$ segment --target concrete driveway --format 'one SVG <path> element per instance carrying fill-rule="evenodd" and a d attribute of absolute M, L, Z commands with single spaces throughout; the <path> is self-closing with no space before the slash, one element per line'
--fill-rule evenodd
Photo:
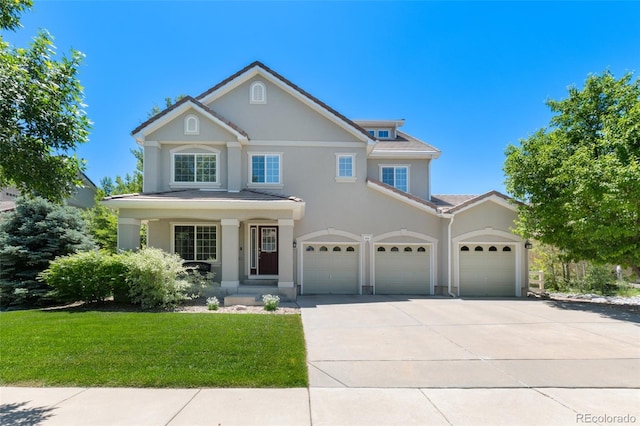
<path fill-rule="evenodd" d="M 518 388 L 545 387 L 574 388 L 640 388 L 640 315 L 602 306 L 527 299 L 506 299 L 496 300 L 478 299 L 412 298 L 377 296 L 300 296 L 297 301 L 301 307 L 307 346 L 311 387 L 356 388 Z"/>

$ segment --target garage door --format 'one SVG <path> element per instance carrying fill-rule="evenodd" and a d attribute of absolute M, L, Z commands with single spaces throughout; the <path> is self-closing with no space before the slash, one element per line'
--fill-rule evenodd
<path fill-rule="evenodd" d="M 430 294 L 430 245 L 380 245 L 375 248 L 375 294 Z"/>
<path fill-rule="evenodd" d="M 351 244 L 305 244 L 303 255 L 303 294 L 359 294 L 358 270 L 359 260 L 359 246 Z"/>
<path fill-rule="evenodd" d="M 515 252 L 514 247 L 510 245 L 470 244 L 460 245 L 459 271 L 460 296 L 491 296 L 496 297 L 515 296 Z"/>

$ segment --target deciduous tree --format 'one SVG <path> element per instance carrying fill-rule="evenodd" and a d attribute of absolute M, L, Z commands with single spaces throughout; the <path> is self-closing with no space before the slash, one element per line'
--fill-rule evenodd
<path fill-rule="evenodd" d="M 554 114 L 548 128 L 541 129 L 528 138 L 520 141 L 520 146 L 510 145 L 507 149 L 505 166 L 507 191 L 516 199 L 524 203 L 519 208 L 518 230 L 523 237 L 533 238 L 561 249 L 574 259 L 630 266 L 640 276 L 640 81 L 628 73 L 618 80 L 608 71 L 598 75 L 589 75 L 582 89 L 570 86 L 567 98 L 559 101 L 550 100 L 546 103 Z"/>

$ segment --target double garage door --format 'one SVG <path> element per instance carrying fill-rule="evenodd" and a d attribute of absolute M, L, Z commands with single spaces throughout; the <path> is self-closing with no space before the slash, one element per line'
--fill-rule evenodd
<path fill-rule="evenodd" d="M 375 294 L 406 294 L 425 295 L 430 294 L 430 245 L 409 245 L 387 244 L 375 247 Z"/>
<path fill-rule="evenodd" d="M 303 258 L 303 284 L 302 293 L 307 294 L 359 294 L 359 245 L 355 244 L 305 244 Z"/>
<path fill-rule="evenodd" d="M 513 245 L 487 244 L 472 244 L 460 244 L 459 251 L 459 282 L 460 296 L 510 297 L 515 296 L 516 277 L 515 260 L 515 251 Z"/>

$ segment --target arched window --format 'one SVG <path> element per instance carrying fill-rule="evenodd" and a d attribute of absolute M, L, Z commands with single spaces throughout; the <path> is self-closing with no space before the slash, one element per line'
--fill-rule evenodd
<path fill-rule="evenodd" d="M 378 247 L 377 250 L 379 252 L 384 252 L 387 250 L 383 247 Z"/>
<path fill-rule="evenodd" d="M 259 81 L 255 81 L 257 82 L 252 83 L 250 87 L 250 104 L 267 104 L 267 95 L 266 88 L 265 84 Z"/>
<path fill-rule="evenodd" d="M 184 134 L 187 135 L 198 135 L 199 133 L 199 120 L 197 116 L 190 114 L 185 117 L 184 122 Z"/>
<path fill-rule="evenodd" d="M 511 250 L 512 249 L 508 246 L 506 246 L 501 250 L 504 252 L 510 252 Z"/>
<path fill-rule="evenodd" d="M 479 246 L 476 246 L 474 250 L 474 251 L 479 252 L 480 252 L 484 251 L 483 247 Z"/>
<path fill-rule="evenodd" d="M 338 246 L 336 246 L 333 248 L 333 252 L 340 252 L 341 250 L 342 249 Z"/>
<path fill-rule="evenodd" d="M 325 246 L 321 246 L 319 250 L 321 252 L 327 252 L 328 250 L 329 249 Z"/>
<path fill-rule="evenodd" d="M 404 250 L 404 252 L 411 252 L 413 251 L 411 247 L 405 247 Z"/>
<path fill-rule="evenodd" d="M 419 252 L 426 252 L 426 249 L 424 247 L 420 247 L 416 250 Z"/>
<path fill-rule="evenodd" d="M 497 248 L 495 246 L 491 246 L 489 249 L 489 252 L 497 252 Z"/>
<path fill-rule="evenodd" d="M 462 246 L 460 250 L 464 252 L 468 252 L 469 251 L 469 247 L 467 246 Z"/>
<path fill-rule="evenodd" d="M 312 246 L 307 246 L 305 250 L 308 252 L 312 252 L 315 251 L 314 247 Z"/>
<path fill-rule="evenodd" d="M 397 247 L 392 247 L 390 251 L 393 252 L 398 252 L 399 250 L 399 248 Z"/>
<path fill-rule="evenodd" d="M 355 252 L 355 251 L 354 247 L 348 246 L 350 247 L 347 247 L 346 251 L 349 252 Z"/>

